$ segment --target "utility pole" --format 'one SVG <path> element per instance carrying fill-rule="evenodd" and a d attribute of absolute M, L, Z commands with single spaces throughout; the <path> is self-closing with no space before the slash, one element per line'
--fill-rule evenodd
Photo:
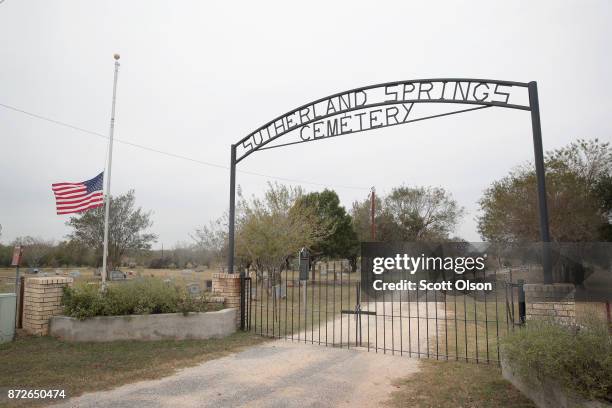
<path fill-rule="evenodd" d="M 376 241 L 376 234 L 375 213 L 375 189 L 374 185 L 371 189 L 371 239 L 372 241 Z"/>

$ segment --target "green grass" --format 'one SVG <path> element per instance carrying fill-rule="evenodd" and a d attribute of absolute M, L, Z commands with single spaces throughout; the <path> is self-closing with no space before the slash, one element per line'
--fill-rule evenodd
<path fill-rule="evenodd" d="M 421 370 L 417 373 L 409 377 L 395 382 L 396 391 L 392 393 L 392 397 L 387 405 L 392 407 L 433 408 L 535 408 L 534 404 L 525 397 L 508 382 L 502 378 L 500 369 L 495 366 L 455 362 L 439 362 L 428 360 L 422 360 L 420 364 Z"/>
<path fill-rule="evenodd" d="M 512 318 L 508 316 L 508 307 L 505 302 L 505 295 L 501 294 L 496 298 L 492 292 L 485 303 L 483 299 L 476 299 L 471 296 L 447 296 L 445 305 L 446 319 L 439 322 L 437 344 L 429 346 L 437 349 L 432 351 L 447 356 L 449 360 L 457 359 L 479 362 L 499 361 L 498 349 L 499 345 L 499 340 L 513 330 L 512 323 Z M 518 321 L 518 311 L 515 318 Z"/>
<path fill-rule="evenodd" d="M 49 337 L 22 337 L 13 342 L 0 344 L 0 406 L 8 403 L 14 407 L 28 406 L 37 403 L 25 400 L 6 402 L 7 389 L 65 389 L 67 397 L 77 396 L 85 392 L 108 389 L 128 383 L 143 380 L 155 379 L 173 374 L 177 369 L 198 364 L 204 361 L 218 358 L 246 347 L 262 343 L 265 339 L 251 334 L 240 332 L 222 339 L 170 341 L 119 341 L 103 343 L 75 343 L 65 342 Z"/>
<path fill-rule="evenodd" d="M 356 298 L 356 287 L 359 282 L 358 274 L 350 274 L 350 286 L 348 275 L 344 276 L 341 282 L 339 273 L 334 287 L 333 275 L 331 271 L 327 276 L 317 274 L 315 278 L 317 283 L 313 284 L 310 280 L 306 285 L 306 298 L 307 310 L 304 309 L 304 286 L 291 286 L 287 283 L 285 273 L 282 277 L 283 291 L 286 287 L 286 297 L 282 299 L 275 298 L 272 288 L 268 291 L 261 280 L 252 280 L 253 287 L 257 286 L 257 297 L 251 303 L 252 311 L 251 328 L 253 332 L 267 336 L 276 337 L 293 336 L 296 340 L 298 333 L 305 332 L 310 342 L 312 330 L 316 331 L 322 324 L 325 328 L 325 322 L 340 318 L 342 310 L 354 309 Z M 298 279 L 298 273 L 289 271 L 289 280 Z M 325 342 L 324 328 L 322 329 L 321 342 Z M 331 343 L 332 332 L 330 332 L 328 338 Z M 318 336 L 316 332 L 314 341 L 318 342 Z M 339 336 L 339 330 L 335 334 Z"/>

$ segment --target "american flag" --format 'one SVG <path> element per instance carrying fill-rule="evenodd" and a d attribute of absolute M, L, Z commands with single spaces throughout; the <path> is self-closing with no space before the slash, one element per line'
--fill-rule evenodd
<path fill-rule="evenodd" d="M 104 171 L 92 179 L 78 183 L 56 183 L 52 184 L 52 189 L 55 195 L 56 201 L 56 209 L 58 215 L 76 213 L 103 206 L 103 181 Z"/>

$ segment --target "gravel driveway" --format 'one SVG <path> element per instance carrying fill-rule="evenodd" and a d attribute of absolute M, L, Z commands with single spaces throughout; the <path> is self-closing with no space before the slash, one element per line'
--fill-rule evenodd
<path fill-rule="evenodd" d="M 357 350 L 349 350 L 279 340 L 250 348 L 241 352 L 179 371 L 177 374 L 159 380 L 136 382 L 112 390 L 86 394 L 52 406 L 59 407 L 245 407 L 377 407 L 387 400 L 393 388 L 391 384 L 393 379 L 410 375 L 418 371 L 418 360 Z"/>

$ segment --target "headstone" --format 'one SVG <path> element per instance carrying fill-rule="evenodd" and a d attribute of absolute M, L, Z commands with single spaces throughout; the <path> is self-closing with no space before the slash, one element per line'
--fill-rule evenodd
<path fill-rule="evenodd" d="M 308 280 L 309 276 L 310 264 L 310 254 L 307 248 L 302 248 L 299 252 L 299 272 L 300 280 L 304 281 Z"/>
<path fill-rule="evenodd" d="M 111 281 L 124 280 L 126 279 L 126 275 L 123 272 L 115 270 L 110 272 L 110 279 Z"/>
<path fill-rule="evenodd" d="M 199 296 L 201 293 L 201 289 L 199 284 L 197 283 L 192 283 L 187 285 L 187 289 L 190 295 L 195 296 Z"/>

